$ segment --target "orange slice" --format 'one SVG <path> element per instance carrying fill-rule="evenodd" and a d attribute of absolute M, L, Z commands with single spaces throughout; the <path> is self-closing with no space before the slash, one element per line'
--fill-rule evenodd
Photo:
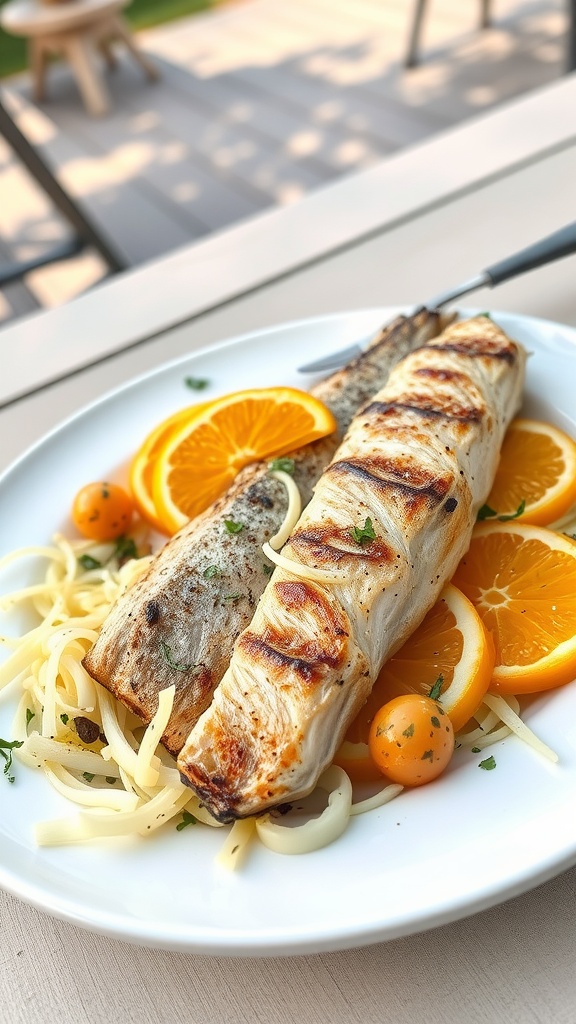
<path fill-rule="evenodd" d="M 562 517 L 576 500 L 576 442 L 561 430 L 547 423 L 525 419 L 517 419 L 511 424 L 504 439 L 500 461 L 493 486 L 486 503 L 489 508 L 501 515 L 513 516 L 524 501 L 525 505 L 520 517 L 522 521 L 538 525 L 547 525 Z"/>
<path fill-rule="evenodd" d="M 317 399 L 305 392 L 285 387 L 238 391 L 211 402 L 193 422 L 173 432 L 158 454 L 153 474 L 152 493 L 158 516 L 168 533 L 176 532 L 189 520 L 204 510 L 229 487 L 240 469 L 253 462 L 286 454 L 298 447 L 331 433 L 336 429 L 336 422 L 331 412 Z"/>
<path fill-rule="evenodd" d="M 517 694 L 543 691 L 567 683 L 576 677 L 576 545 L 568 538 L 549 530 L 516 521 L 512 523 L 483 523 L 475 528 L 470 548 L 458 567 L 454 581 L 472 601 L 494 640 L 496 659 L 491 690 L 504 694 Z"/>
<path fill-rule="evenodd" d="M 155 528 L 161 532 L 165 532 L 164 528 L 157 516 L 152 494 L 152 479 L 156 457 L 175 429 L 185 423 L 190 423 L 197 413 L 205 409 L 208 403 L 203 403 L 180 410 L 164 420 L 148 435 L 132 460 L 129 471 L 129 483 L 133 498 L 141 516 Z"/>
<path fill-rule="evenodd" d="M 357 782 L 378 776 L 378 772 L 368 754 L 367 742 L 371 722 L 379 708 L 397 696 L 412 693 L 428 695 L 436 682 L 442 677 L 439 698 L 456 731 L 462 728 L 478 709 L 491 681 L 494 658 L 493 646 L 478 614 L 467 597 L 453 585 L 447 585 L 436 603 L 410 638 L 384 666 L 367 702 L 349 729 L 334 761 Z"/>

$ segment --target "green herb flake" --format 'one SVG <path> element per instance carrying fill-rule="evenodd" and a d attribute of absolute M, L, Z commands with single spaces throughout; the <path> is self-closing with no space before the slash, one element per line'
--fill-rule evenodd
<path fill-rule="evenodd" d="M 485 311 L 478 314 L 479 317 L 484 317 L 490 320 L 492 319 L 491 315 L 489 312 Z"/>
<path fill-rule="evenodd" d="M 121 536 L 117 540 L 114 552 L 114 556 L 118 561 L 119 565 L 122 565 L 126 562 L 132 559 L 138 559 L 139 556 L 137 550 L 136 545 L 133 539 L 129 537 Z"/>
<path fill-rule="evenodd" d="M 114 785 L 117 781 L 116 777 L 105 777 L 105 779 L 106 783 L 110 785 Z"/>
<path fill-rule="evenodd" d="M 293 477 L 295 470 L 295 460 L 288 457 L 279 457 L 269 463 L 269 470 L 273 472 L 284 472 Z"/>
<path fill-rule="evenodd" d="M 227 532 L 232 535 L 239 534 L 244 528 L 244 524 L 236 522 L 232 520 L 224 520 L 224 525 Z"/>
<path fill-rule="evenodd" d="M 496 510 L 492 509 L 488 504 L 484 504 L 479 510 L 477 516 L 477 521 L 483 521 L 489 518 L 492 518 L 497 516 Z"/>
<path fill-rule="evenodd" d="M 526 505 L 525 499 L 523 499 L 514 513 L 499 515 L 498 512 L 486 504 L 481 507 L 476 518 L 479 522 L 489 518 L 495 518 L 501 522 L 507 522 L 516 519 L 523 515 Z"/>
<path fill-rule="evenodd" d="M 83 772 L 83 777 L 87 782 L 91 783 L 93 780 L 95 776 L 93 773 L 87 772 Z"/>
<path fill-rule="evenodd" d="M 203 577 L 208 580 L 221 577 L 223 573 L 220 567 L 216 565 L 209 565 L 203 572 Z"/>
<path fill-rule="evenodd" d="M 274 566 L 267 563 L 263 563 L 263 570 L 266 575 L 266 576 L 271 577 L 274 571 Z"/>
<path fill-rule="evenodd" d="M 493 770 L 496 766 L 496 762 L 494 756 L 490 755 L 489 757 L 479 763 L 478 767 L 484 770 L 489 771 Z"/>
<path fill-rule="evenodd" d="M 60 718 L 61 722 L 65 725 L 67 725 L 69 721 L 69 715 L 65 713 L 61 713 Z"/>
<path fill-rule="evenodd" d="M 410 724 L 402 733 L 403 737 L 409 738 L 413 736 L 415 730 L 414 723 L 410 723 Z"/>
<path fill-rule="evenodd" d="M 476 753 L 477 753 L 481 752 L 481 748 L 475 746 L 471 748 L 471 752 Z"/>
<path fill-rule="evenodd" d="M 228 602 L 234 602 L 240 599 L 243 595 L 239 592 L 230 594 L 223 596 L 223 601 Z"/>
<path fill-rule="evenodd" d="M 430 690 L 428 695 L 430 699 L 437 701 L 441 699 L 441 695 L 442 687 L 444 682 L 444 678 L 442 674 L 440 674 Z"/>
<path fill-rule="evenodd" d="M 515 519 L 519 517 L 524 513 L 526 505 L 525 498 L 520 503 L 517 509 L 514 513 L 507 515 L 501 515 L 497 517 L 500 522 L 507 522 Z"/>
<path fill-rule="evenodd" d="M 184 378 L 185 386 L 192 390 L 198 391 L 205 390 L 208 386 L 210 382 L 207 378 L 199 378 L 188 376 Z"/>
<path fill-rule="evenodd" d="M 424 752 L 421 758 L 421 760 L 428 760 L 433 761 L 433 749 L 432 751 L 431 749 Z"/>
<path fill-rule="evenodd" d="M 362 546 L 371 542 L 376 539 L 376 534 L 373 528 L 372 521 L 369 517 L 367 517 L 363 528 L 353 527 L 350 532 L 353 539 L 358 545 Z"/>
<path fill-rule="evenodd" d="M 194 825 L 197 823 L 197 819 L 188 811 L 184 810 L 182 813 L 182 819 L 176 826 L 176 831 L 181 831 L 185 828 L 190 825 Z"/>
<path fill-rule="evenodd" d="M 160 644 L 163 656 L 170 667 L 177 671 L 186 672 L 190 671 L 197 666 L 193 663 L 186 664 L 177 662 L 173 659 L 169 646 L 165 641 L 161 641 Z"/>
<path fill-rule="evenodd" d="M 26 725 L 28 726 L 32 720 L 35 716 L 35 714 L 30 708 L 26 708 Z"/>
<path fill-rule="evenodd" d="M 439 719 L 435 716 L 431 716 L 431 722 L 434 727 L 439 728 L 441 724 Z"/>
<path fill-rule="evenodd" d="M 97 569 L 102 567 L 102 564 L 99 560 L 88 554 L 82 554 L 77 560 L 80 566 L 87 571 Z"/>
<path fill-rule="evenodd" d="M 6 761 L 3 772 L 10 784 L 14 783 L 15 779 L 14 775 L 10 773 L 13 761 L 13 751 L 23 745 L 23 741 L 13 740 L 15 741 L 7 741 L 0 738 L 0 756 Z"/>

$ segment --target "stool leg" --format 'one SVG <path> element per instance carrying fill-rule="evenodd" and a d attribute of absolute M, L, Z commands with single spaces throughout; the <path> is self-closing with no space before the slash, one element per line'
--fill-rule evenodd
<path fill-rule="evenodd" d="M 481 11 L 480 28 L 483 29 L 490 27 L 490 0 L 481 0 Z"/>
<path fill-rule="evenodd" d="M 43 102 L 45 98 L 45 75 L 47 60 L 47 54 L 42 41 L 40 38 L 29 38 L 28 43 L 29 64 L 33 78 L 33 94 L 36 102 Z"/>
<path fill-rule="evenodd" d="M 410 35 L 407 55 L 405 59 L 405 66 L 409 68 L 415 67 L 418 62 L 418 52 L 420 36 L 425 8 L 426 0 L 416 0 L 416 5 Z"/>
<path fill-rule="evenodd" d="M 117 69 L 117 59 L 109 40 L 107 39 L 99 40 L 98 47 L 106 63 L 108 70 L 113 71 Z"/>
<path fill-rule="evenodd" d="M 104 115 L 109 107 L 109 98 L 105 85 L 95 61 L 95 53 L 93 48 L 86 38 L 72 34 L 63 43 L 63 50 L 72 68 L 84 102 L 89 112 L 96 116 Z"/>
<path fill-rule="evenodd" d="M 149 79 L 154 81 L 160 79 L 160 73 L 153 63 L 148 59 L 136 45 L 130 30 L 124 19 L 119 16 L 115 16 L 111 19 L 113 26 L 114 35 L 122 40 L 131 54 L 144 71 L 146 75 Z"/>

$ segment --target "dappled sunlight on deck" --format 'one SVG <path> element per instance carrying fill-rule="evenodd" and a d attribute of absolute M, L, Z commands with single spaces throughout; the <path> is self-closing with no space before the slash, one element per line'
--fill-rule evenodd
<path fill-rule="evenodd" d="M 478 3 L 438 0 L 429 5 L 419 66 L 407 72 L 403 66 L 411 9 L 407 0 L 246 0 L 140 33 L 139 45 L 155 60 L 163 79 L 152 86 L 120 55 L 118 70 L 106 76 L 113 103 L 108 116 L 91 119 L 85 112 L 69 69 L 61 65 L 50 68 L 47 100 L 40 111 L 32 102 L 28 75 L 5 81 L 7 100 L 29 139 L 39 146 L 71 194 L 79 199 L 104 235 L 111 237 L 130 265 L 142 263 L 277 204 L 292 203 L 341 176 L 361 170 L 407 146 L 561 76 L 565 59 L 566 14 L 564 0 L 501 0 L 495 7 L 493 28 L 477 31 Z M 9 152 L 0 148 L 0 259 L 37 251 L 47 238 L 64 237 L 65 229 L 47 201 L 24 176 Z M 7 286 L 0 309 L 0 322 L 35 305 L 65 301 L 103 273 L 99 260 L 83 255 L 66 264 L 35 272 L 25 283 Z"/>

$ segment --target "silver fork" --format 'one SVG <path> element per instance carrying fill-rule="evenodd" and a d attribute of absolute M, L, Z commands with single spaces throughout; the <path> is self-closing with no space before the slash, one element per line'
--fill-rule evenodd
<path fill-rule="evenodd" d="M 576 222 L 572 222 L 548 236 L 484 270 L 472 278 L 436 296 L 423 305 L 429 309 L 439 309 L 482 287 L 492 288 L 505 281 L 575 252 L 576 248 Z M 298 372 L 311 373 L 338 368 L 362 353 L 366 343 L 371 339 L 367 338 L 343 349 L 299 367 Z"/>

